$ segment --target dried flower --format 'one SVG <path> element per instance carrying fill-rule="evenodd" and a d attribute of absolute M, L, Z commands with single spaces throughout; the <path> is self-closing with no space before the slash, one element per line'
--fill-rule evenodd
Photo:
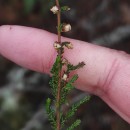
<path fill-rule="evenodd" d="M 73 49 L 73 44 L 70 42 L 62 42 L 62 47 L 64 47 L 64 46 L 68 48 L 69 49 Z"/>
<path fill-rule="evenodd" d="M 67 32 L 71 30 L 71 25 L 69 24 L 65 24 L 65 22 L 62 26 L 62 32 Z"/>
<path fill-rule="evenodd" d="M 50 10 L 51 11 L 55 14 L 57 14 L 57 13 L 59 10 L 57 6 L 53 6 Z"/>
<path fill-rule="evenodd" d="M 66 81 L 68 77 L 68 75 L 64 73 L 63 77 L 61 78 L 65 81 Z"/>
<path fill-rule="evenodd" d="M 55 49 L 57 49 L 61 48 L 61 45 L 56 41 L 53 45 Z"/>
<path fill-rule="evenodd" d="M 69 43 L 65 45 L 68 49 L 73 49 L 73 45 L 70 41 Z"/>
<path fill-rule="evenodd" d="M 66 64 L 67 65 L 69 63 L 67 59 L 64 58 L 62 61 L 62 64 Z"/>

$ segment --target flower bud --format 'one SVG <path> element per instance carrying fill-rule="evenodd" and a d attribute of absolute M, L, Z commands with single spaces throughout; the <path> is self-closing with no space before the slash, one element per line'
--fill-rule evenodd
<path fill-rule="evenodd" d="M 61 48 L 61 45 L 57 42 L 56 41 L 53 45 L 55 49 L 57 49 Z"/>
<path fill-rule="evenodd" d="M 62 27 L 62 32 L 67 32 L 71 30 L 71 25 L 69 24 L 63 24 Z"/>
<path fill-rule="evenodd" d="M 50 10 L 51 11 L 55 14 L 57 14 L 59 10 L 57 6 L 53 6 Z"/>
<path fill-rule="evenodd" d="M 66 81 L 68 77 L 67 73 L 66 75 L 65 73 L 62 78 L 65 82 Z"/>

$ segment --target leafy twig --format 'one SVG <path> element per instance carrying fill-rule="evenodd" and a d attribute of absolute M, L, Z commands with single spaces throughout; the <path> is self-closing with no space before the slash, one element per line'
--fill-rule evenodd
<path fill-rule="evenodd" d="M 56 5 L 51 8 L 51 11 L 55 14 L 57 15 L 57 31 L 58 37 L 57 41 L 54 42 L 54 48 L 56 49 L 57 53 L 56 61 L 55 62 L 51 70 L 52 76 L 52 78 L 50 82 L 50 85 L 52 89 L 52 93 L 54 97 L 55 109 L 52 109 L 51 106 L 51 99 L 48 98 L 46 102 L 46 109 L 50 123 L 51 123 L 53 129 L 56 130 L 61 130 L 64 126 L 67 120 L 74 115 L 77 110 L 78 107 L 86 101 L 89 99 L 87 98 L 85 98 L 77 103 L 73 104 L 69 111 L 65 113 L 63 112 L 62 111 L 62 107 L 67 101 L 67 97 L 73 88 L 74 88 L 73 83 L 78 79 L 78 75 L 76 74 L 72 76 L 72 78 L 69 77 L 70 72 L 81 68 L 86 64 L 83 62 L 81 62 L 76 65 L 71 64 L 67 59 L 63 58 L 64 48 L 73 49 L 73 47 L 72 43 L 67 41 L 63 42 L 61 40 L 61 33 L 63 32 L 67 32 L 71 30 L 71 25 L 66 23 L 61 23 L 61 11 L 67 11 L 71 9 L 67 6 L 65 6 L 61 7 L 59 1 L 60 0 L 55 0 L 56 4 Z M 80 120 L 76 120 L 68 129 L 68 130 L 72 130 L 77 127 L 80 123 Z M 67 66 L 64 68 L 66 68 L 64 71 L 63 66 Z"/>

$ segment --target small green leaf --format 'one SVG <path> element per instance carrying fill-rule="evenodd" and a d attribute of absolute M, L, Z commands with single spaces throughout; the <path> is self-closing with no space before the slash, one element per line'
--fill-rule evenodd
<path fill-rule="evenodd" d="M 78 102 L 72 105 L 70 109 L 65 116 L 66 117 L 62 120 L 62 124 L 63 124 L 69 120 L 67 119 L 70 119 L 73 115 L 74 117 L 74 115 L 77 110 L 81 105 L 89 100 L 90 100 L 90 96 L 86 96 L 88 97 L 85 97 Z"/>
<path fill-rule="evenodd" d="M 74 83 L 78 78 L 78 74 L 77 74 L 73 75 L 73 76 L 69 82 L 70 83 Z"/>
<path fill-rule="evenodd" d="M 56 122 L 55 117 L 56 119 L 55 115 L 55 111 L 53 109 L 52 111 L 51 104 L 51 99 L 49 97 L 46 101 L 46 111 L 48 115 L 49 120 L 52 125 L 52 128 L 56 128 Z"/>
<path fill-rule="evenodd" d="M 67 6 L 62 6 L 61 9 L 61 11 L 69 11 L 71 9 Z"/>
<path fill-rule="evenodd" d="M 55 63 L 54 63 L 52 68 L 51 71 L 52 74 L 57 73 L 58 73 L 57 70 L 58 72 L 61 68 L 61 66 L 59 67 L 61 61 L 61 57 L 58 55 L 57 55 Z"/>
<path fill-rule="evenodd" d="M 70 91 L 74 89 L 73 83 L 78 79 L 78 75 L 76 74 L 77 75 L 73 75 L 73 77 L 67 82 L 69 83 L 65 83 L 67 84 L 62 88 L 61 93 L 61 103 L 60 101 L 61 104 L 66 102 L 66 98 L 70 92 Z"/>
<path fill-rule="evenodd" d="M 58 54 L 55 62 L 51 70 L 52 76 L 52 77 L 49 83 L 51 87 L 53 96 L 56 98 L 57 90 L 59 79 L 59 73 L 62 67 L 61 60 L 61 58 Z"/>
<path fill-rule="evenodd" d="M 49 97 L 46 101 L 46 107 L 47 113 L 49 111 L 51 103 L 51 99 Z"/>
<path fill-rule="evenodd" d="M 77 119 L 67 130 L 75 130 L 73 129 L 80 125 L 81 121 L 82 120 Z"/>
<path fill-rule="evenodd" d="M 61 23 L 57 28 L 58 32 L 62 32 L 63 24 Z"/>

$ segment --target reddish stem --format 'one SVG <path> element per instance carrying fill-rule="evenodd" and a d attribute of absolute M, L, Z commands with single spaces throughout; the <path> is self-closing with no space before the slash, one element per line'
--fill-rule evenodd
<path fill-rule="evenodd" d="M 58 89 L 56 103 L 56 123 L 57 127 L 56 125 L 57 130 L 61 130 L 60 117 L 60 105 L 61 91 L 61 78 L 62 74 L 61 76 L 61 71 L 60 69 L 59 74 Z M 56 0 L 56 6 L 57 6 L 59 10 L 57 14 L 57 27 L 58 39 L 58 43 L 62 44 L 61 43 L 61 32 L 59 28 L 61 24 L 61 16 L 60 7 L 59 0 Z M 62 56 L 61 55 L 61 51 L 59 48 L 58 54 L 61 58 Z M 59 68 L 61 66 L 59 62 Z"/>

